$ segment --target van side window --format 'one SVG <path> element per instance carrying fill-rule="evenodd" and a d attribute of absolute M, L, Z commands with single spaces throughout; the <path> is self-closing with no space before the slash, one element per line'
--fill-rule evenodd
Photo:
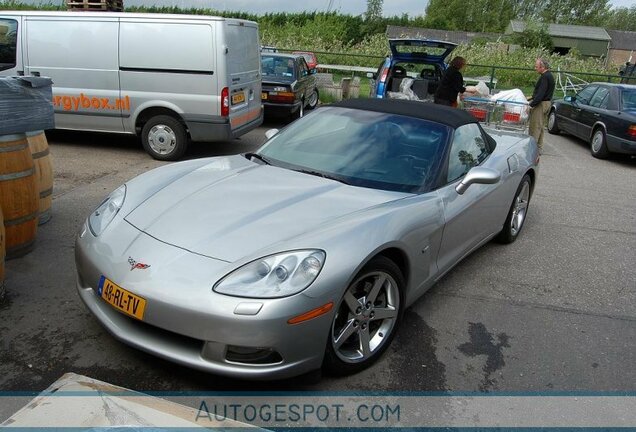
<path fill-rule="evenodd" d="M 0 19 L 0 70 L 5 70 L 14 68 L 17 64 L 16 60 L 17 44 L 17 30 L 18 24 L 16 20 L 6 19 Z"/>

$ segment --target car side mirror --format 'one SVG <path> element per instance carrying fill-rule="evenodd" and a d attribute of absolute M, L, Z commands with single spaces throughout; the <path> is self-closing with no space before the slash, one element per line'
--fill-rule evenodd
<path fill-rule="evenodd" d="M 576 101 L 576 97 L 574 96 L 565 96 L 564 99 L 564 101 L 569 102 L 574 102 Z"/>
<path fill-rule="evenodd" d="M 366 75 L 367 78 L 373 79 L 375 80 L 376 78 L 376 74 L 372 72 L 367 72 Z"/>
<path fill-rule="evenodd" d="M 470 185 L 475 184 L 494 184 L 499 182 L 501 178 L 500 173 L 494 170 L 489 168 L 479 167 L 475 167 L 468 171 L 462 180 L 456 187 L 456 192 L 461 195 L 467 190 Z"/>
<path fill-rule="evenodd" d="M 265 135 L 268 140 L 275 136 L 279 131 L 279 129 L 273 128 L 274 129 L 270 129 L 265 132 Z"/>

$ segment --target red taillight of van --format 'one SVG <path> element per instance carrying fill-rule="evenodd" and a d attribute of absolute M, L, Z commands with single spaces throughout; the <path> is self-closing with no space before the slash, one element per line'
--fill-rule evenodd
<path fill-rule="evenodd" d="M 628 129 L 627 134 L 631 139 L 636 139 L 636 125 L 630 125 Z"/>
<path fill-rule="evenodd" d="M 229 89 L 230 88 L 226 87 L 222 89 L 221 96 L 221 116 L 225 116 L 223 117 L 229 116 L 230 101 L 229 100 Z"/>

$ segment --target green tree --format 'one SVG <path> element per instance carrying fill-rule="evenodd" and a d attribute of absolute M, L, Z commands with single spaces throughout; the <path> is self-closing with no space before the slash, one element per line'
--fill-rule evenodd
<path fill-rule="evenodd" d="M 382 18 L 382 14 L 383 0 L 367 0 L 367 10 L 365 15 L 367 20 L 376 20 Z"/>
<path fill-rule="evenodd" d="M 513 16 L 517 19 L 525 21 L 538 19 L 540 17 L 541 13 L 546 7 L 548 0 L 519 0 L 514 4 L 513 11 Z"/>
<path fill-rule="evenodd" d="M 510 0 L 430 0 L 426 9 L 425 21 L 429 27 L 444 29 L 483 32 L 500 32 L 504 30 L 508 22 L 514 15 L 516 0 Z"/>
<path fill-rule="evenodd" d="M 542 9 L 539 15 L 543 22 L 564 24 L 597 26 L 603 24 L 609 12 L 609 0 L 546 0 Z"/>
<path fill-rule="evenodd" d="M 607 16 L 604 26 L 606 28 L 615 30 L 632 31 L 636 31 L 636 5 L 629 7 L 622 7 L 610 10 Z"/>

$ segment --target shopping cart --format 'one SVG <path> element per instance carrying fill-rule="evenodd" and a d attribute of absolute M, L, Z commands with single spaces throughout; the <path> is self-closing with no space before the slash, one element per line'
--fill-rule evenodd
<path fill-rule="evenodd" d="M 525 132 L 528 126 L 528 123 L 530 111 L 530 106 L 524 102 L 520 102 L 500 100 L 501 101 L 496 101 L 495 116 L 493 119 L 495 128 L 509 130 Z"/>
<path fill-rule="evenodd" d="M 496 105 L 494 102 L 487 99 L 472 97 L 463 99 L 462 108 L 469 113 L 479 121 L 483 123 L 490 124 Z"/>
<path fill-rule="evenodd" d="M 470 97 L 464 99 L 462 108 L 486 126 L 498 129 L 525 132 L 527 128 L 530 107 L 527 103 L 501 100 L 494 101 L 482 98 Z"/>

